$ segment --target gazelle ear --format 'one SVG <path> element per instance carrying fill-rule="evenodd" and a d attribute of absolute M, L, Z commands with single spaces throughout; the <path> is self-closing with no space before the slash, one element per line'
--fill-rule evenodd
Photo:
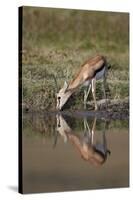
<path fill-rule="evenodd" d="M 67 90 L 68 86 L 67 82 L 65 80 L 63 88 L 65 92 Z"/>

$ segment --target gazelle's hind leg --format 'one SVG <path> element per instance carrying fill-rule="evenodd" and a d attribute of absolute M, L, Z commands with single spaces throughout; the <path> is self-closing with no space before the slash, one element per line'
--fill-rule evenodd
<path fill-rule="evenodd" d="M 108 127 L 107 121 L 105 119 L 105 122 L 102 134 L 103 134 L 103 139 L 102 137 L 103 141 L 103 151 L 105 152 L 103 152 L 107 157 L 107 153 L 110 155 L 111 152 L 110 151 L 107 147 L 107 143 L 106 134 L 106 130 Z"/>
<path fill-rule="evenodd" d="M 92 80 L 92 93 L 94 101 L 95 106 L 95 110 L 99 109 L 98 108 L 96 100 L 96 79 L 94 77 Z"/>
<path fill-rule="evenodd" d="M 87 90 L 86 89 L 85 87 L 84 92 L 84 109 L 86 109 L 87 99 L 89 95 L 91 87 L 91 84 L 89 84 L 89 86 Z"/>
<path fill-rule="evenodd" d="M 96 127 L 96 123 L 97 119 L 96 116 L 94 119 L 92 128 L 91 133 L 91 143 L 93 146 L 94 140 L 94 136 Z"/>
<path fill-rule="evenodd" d="M 107 110 L 107 102 L 106 89 L 105 90 L 106 86 L 106 75 L 104 75 L 103 80 L 103 85 L 102 83 L 103 87 L 103 97 L 105 101 L 105 104 Z"/>

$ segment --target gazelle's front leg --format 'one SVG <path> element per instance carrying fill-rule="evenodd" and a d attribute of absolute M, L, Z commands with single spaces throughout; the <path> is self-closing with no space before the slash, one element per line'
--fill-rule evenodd
<path fill-rule="evenodd" d="M 84 89 L 84 109 L 86 109 L 87 98 L 88 98 L 90 91 L 91 87 L 91 83 L 90 83 L 87 91 L 87 89 Z"/>
<path fill-rule="evenodd" d="M 96 100 L 96 79 L 94 77 L 92 80 L 92 93 L 94 101 L 95 106 L 95 110 L 99 109 L 98 108 Z"/>
<path fill-rule="evenodd" d="M 89 138 L 91 134 L 89 126 L 86 118 L 84 118 L 84 132 L 86 135 L 86 132 L 89 136 Z"/>

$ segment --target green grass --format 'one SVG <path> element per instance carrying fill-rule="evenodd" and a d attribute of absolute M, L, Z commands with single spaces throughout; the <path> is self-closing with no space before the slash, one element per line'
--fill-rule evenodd
<path fill-rule="evenodd" d="M 128 25 L 129 27 L 129 15 L 126 13 L 100 12 L 92 11 L 82 11 L 74 10 L 56 9 L 25 7 L 23 9 L 23 38 L 22 61 L 23 100 L 23 103 L 33 110 L 53 110 L 55 109 L 57 85 L 59 89 L 63 84 L 65 80 L 71 80 L 80 67 L 81 64 L 90 57 L 99 54 L 106 56 L 108 63 L 112 66 L 108 74 L 108 80 L 109 98 L 114 99 L 128 98 L 129 92 L 128 84 L 129 80 L 129 37 Z M 82 103 L 83 91 L 81 90 L 74 95 L 74 103 L 73 108 L 83 107 Z M 102 94 L 100 83 L 98 83 L 97 90 L 97 99 L 101 98 Z"/>

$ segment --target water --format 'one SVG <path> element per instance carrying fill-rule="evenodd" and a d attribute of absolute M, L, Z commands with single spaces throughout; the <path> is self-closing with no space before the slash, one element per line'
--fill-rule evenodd
<path fill-rule="evenodd" d="M 93 116 L 89 117 L 82 115 L 72 115 L 51 114 L 49 113 L 44 115 L 33 114 L 31 115 L 27 114 L 23 116 L 23 133 L 22 131 L 23 143 L 23 193 L 29 193 L 67 191 L 97 189 L 110 188 L 129 187 L 129 143 L 128 120 L 115 120 L 100 118 Z"/>

